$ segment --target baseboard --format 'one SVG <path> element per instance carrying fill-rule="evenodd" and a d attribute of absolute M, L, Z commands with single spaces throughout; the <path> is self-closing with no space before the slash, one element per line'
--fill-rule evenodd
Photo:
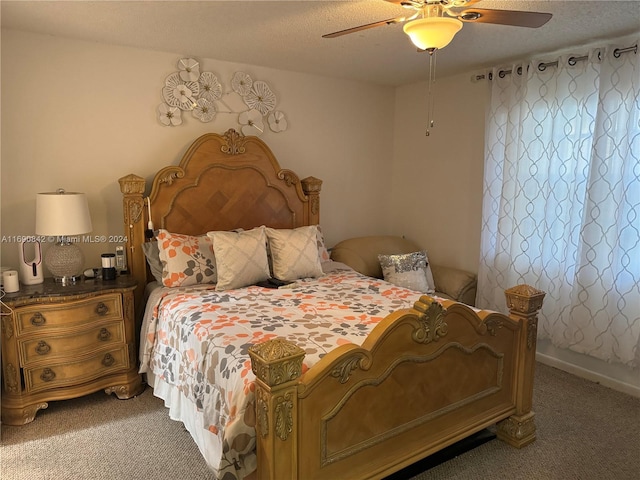
<path fill-rule="evenodd" d="M 589 370 L 551 356 L 538 352 L 536 354 L 536 360 L 543 364 L 559 369 L 577 376 L 594 382 L 615 390 L 635 397 L 640 398 L 640 387 L 635 386 Z"/>

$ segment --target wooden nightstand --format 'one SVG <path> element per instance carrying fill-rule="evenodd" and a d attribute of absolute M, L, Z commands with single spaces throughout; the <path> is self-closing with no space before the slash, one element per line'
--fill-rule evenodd
<path fill-rule="evenodd" d="M 88 394 L 104 388 L 107 394 L 115 393 L 121 400 L 140 394 L 143 387 L 137 364 L 137 336 L 134 308 L 134 291 L 137 283 L 129 276 L 122 276 L 113 281 L 87 280 L 64 286 L 47 279 L 41 285 L 23 286 L 19 292 L 7 294 L 2 298 L 2 399 L 1 403 L 2 423 L 10 425 L 22 425 L 33 421 L 38 410 L 47 408 L 49 401 L 68 399 Z"/>

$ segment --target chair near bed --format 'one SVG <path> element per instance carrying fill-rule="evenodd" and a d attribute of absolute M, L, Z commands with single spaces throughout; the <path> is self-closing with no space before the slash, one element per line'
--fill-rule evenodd
<path fill-rule="evenodd" d="M 388 236 L 368 236 L 352 238 L 341 241 L 331 249 L 331 259 L 338 262 L 344 263 L 362 274 L 376 278 L 384 278 L 378 255 L 405 254 L 422 250 L 417 244 L 403 237 L 387 235 Z M 470 272 L 452 267 L 430 264 L 435 286 L 435 295 L 439 297 L 452 300 L 472 306 L 475 305 L 475 300 L 477 288 L 477 276 Z"/>
<path fill-rule="evenodd" d="M 497 437 L 519 448 L 536 439 L 532 402 L 537 320 L 544 293 L 524 284 L 505 291 L 509 314 L 475 310 L 461 303 L 422 295 L 410 309 L 396 311 L 379 322 L 361 345 L 349 344 L 338 346 L 302 374 L 303 349 L 280 337 L 249 348 L 255 376 L 257 479 L 359 479 L 384 477 L 485 428 L 497 424 Z M 292 228 L 319 223 L 319 197 L 321 181 L 312 177 L 301 180 L 291 170 L 281 169 L 271 150 L 257 137 L 244 137 L 231 129 L 223 135 L 207 134 L 197 139 L 185 154 L 179 165 L 166 167 L 155 175 L 150 192 L 151 216 L 156 228 L 197 236 L 208 231 L 255 227 L 263 224 L 275 228 Z M 123 194 L 125 232 L 128 236 L 129 269 L 143 288 L 147 281 L 147 270 L 141 246 L 148 220 L 144 196 L 147 184 L 140 176 L 130 175 L 119 180 Z"/>

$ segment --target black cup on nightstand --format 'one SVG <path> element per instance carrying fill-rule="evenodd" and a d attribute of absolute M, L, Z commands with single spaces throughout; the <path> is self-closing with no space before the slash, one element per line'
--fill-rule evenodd
<path fill-rule="evenodd" d="M 115 253 L 105 253 L 101 255 L 102 267 L 102 277 L 103 281 L 115 280 L 116 278 L 115 257 Z"/>

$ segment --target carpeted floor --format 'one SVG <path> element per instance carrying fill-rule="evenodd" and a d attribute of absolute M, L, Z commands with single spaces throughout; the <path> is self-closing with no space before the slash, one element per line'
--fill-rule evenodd
<path fill-rule="evenodd" d="M 101 392 L 77 399 L 50 403 L 48 409 L 40 412 L 33 423 L 20 427 L 2 426 L 2 446 L 0 452 L 0 479 L 5 480 L 105 480 L 128 478 L 145 479 L 212 479 L 211 475 L 191 438 L 181 424 L 170 420 L 161 400 L 154 397 L 149 387 L 140 396 L 122 402 Z M 464 453 L 453 451 L 454 457 L 434 466 L 432 457 L 393 476 L 393 480 L 485 479 L 560 480 L 635 480 L 640 478 L 640 400 L 538 363 L 534 396 L 538 440 L 519 451 L 498 440 L 491 440 L 491 435 L 478 439 L 479 446 Z"/>

